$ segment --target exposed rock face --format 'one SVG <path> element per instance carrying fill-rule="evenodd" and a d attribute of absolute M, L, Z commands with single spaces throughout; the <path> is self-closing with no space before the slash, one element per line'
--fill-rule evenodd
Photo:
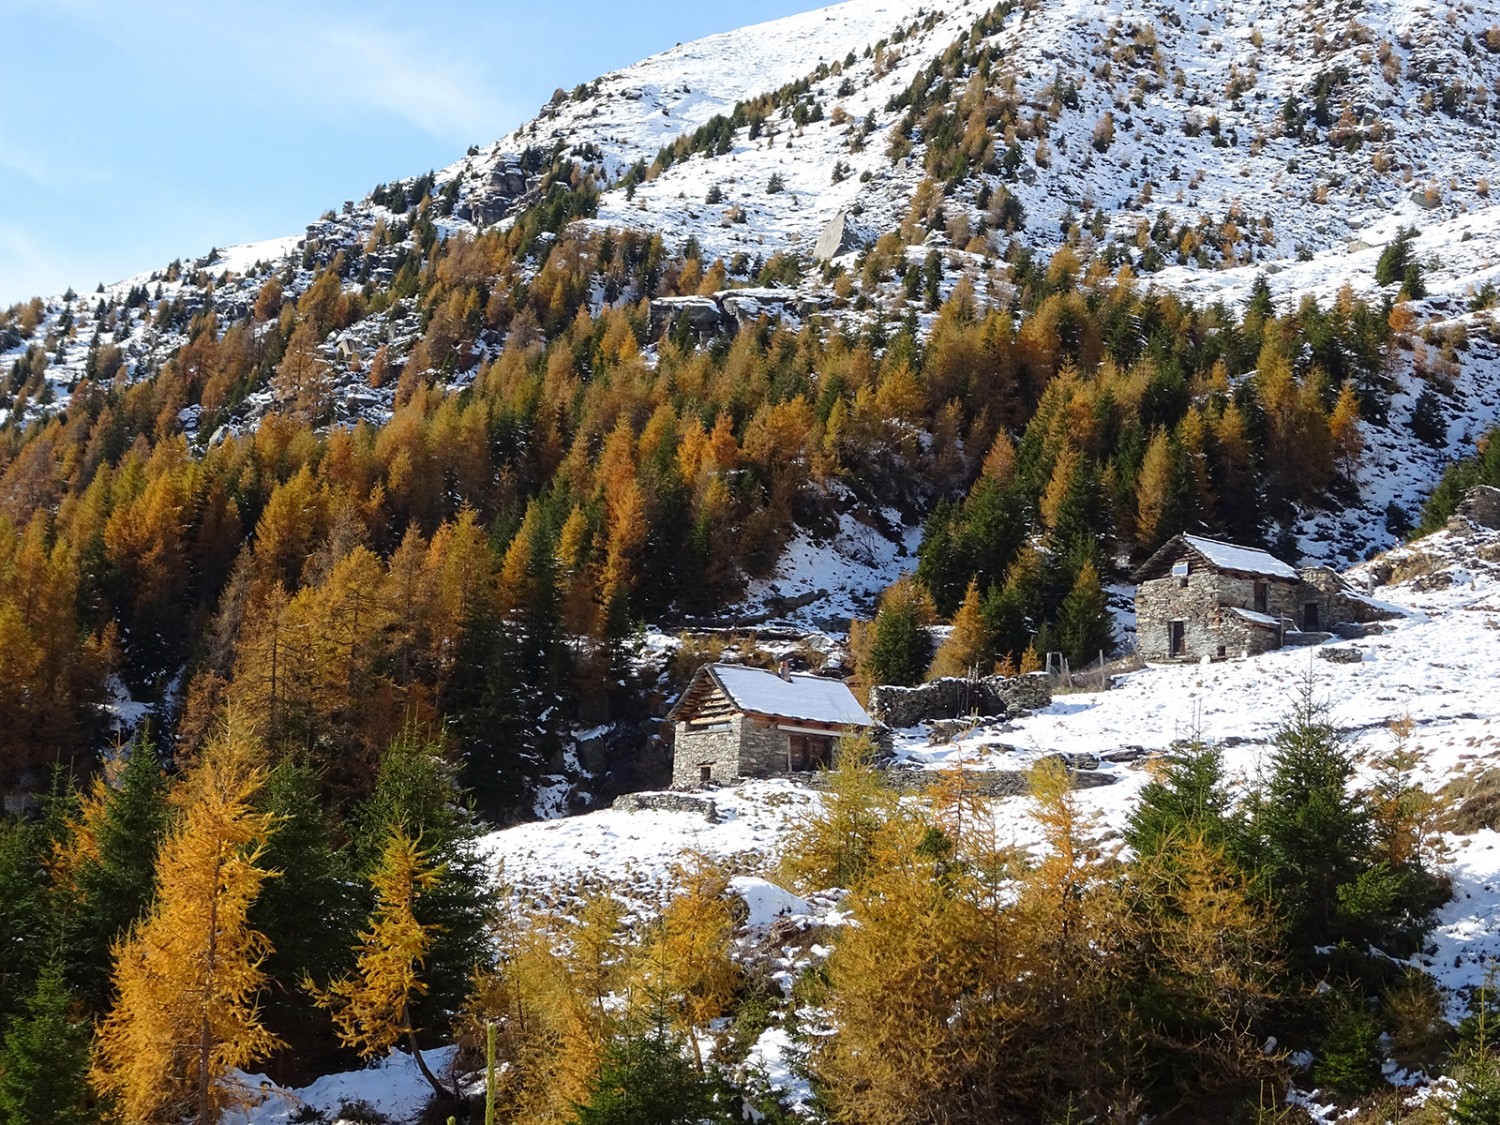
<path fill-rule="evenodd" d="M 871 689 L 868 710 L 872 717 L 890 727 L 909 727 L 925 721 L 955 719 L 971 715 L 1002 716 L 1022 710 L 1035 710 L 1051 704 L 1051 680 L 1043 672 L 1013 678 L 994 676 L 973 680 L 954 677 L 940 678 L 916 687 L 880 685 Z"/>
<path fill-rule="evenodd" d="M 683 297 L 659 298 L 652 301 L 650 308 L 649 333 L 653 340 L 672 334 L 684 321 L 694 337 L 701 341 L 713 337 L 726 328 L 724 310 L 716 300 L 710 297 Z"/>
<path fill-rule="evenodd" d="M 826 224 L 814 248 L 813 257 L 819 263 L 827 262 L 848 250 L 852 241 L 845 213 L 841 211 Z"/>
<path fill-rule="evenodd" d="M 530 185 L 524 171 L 517 165 L 502 163 L 493 168 L 482 189 L 474 192 L 455 209 L 458 218 L 470 220 L 480 225 L 488 225 L 501 221 L 529 199 Z"/>
<path fill-rule="evenodd" d="M 795 294 L 790 291 L 762 288 L 720 291 L 711 296 L 670 297 L 653 299 L 650 308 L 649 331 L 652 341 L 674 332 L 684 321 L 688 330 L 698 342 L 702 343 L 722 333 L 734 333 L 741 328 L 755 325 L 763 314 L 774 317 L 781 314 Z"/>

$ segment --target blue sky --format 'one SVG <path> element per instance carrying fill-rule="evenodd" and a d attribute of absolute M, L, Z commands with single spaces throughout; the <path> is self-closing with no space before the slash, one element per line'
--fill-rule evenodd
<path fill-rule="evenodd" d="M 180 0 L 0 0 L 6 47 L 0 70 L 0 308 L 33 295 L 84 290 L 221 246 L 295 233 L 324 210 L 365 194 L 377 183 L 447 165 L 473 143 L 488 143 L 529 117 L 552 93 L 693 38 L 821 6 L 828 0 L 765 0 L 746 6 L 678 0 L 539 2 L 268 0 L 233 4 Z"/>

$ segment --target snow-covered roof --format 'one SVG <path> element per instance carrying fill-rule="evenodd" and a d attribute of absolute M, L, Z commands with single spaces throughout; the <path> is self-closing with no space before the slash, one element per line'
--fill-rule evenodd
<path fill-rule="evenodd" d="M 775 672 L 739 665 L 715 664 L 706 669 L 737 707 L 745 711 L 784 718 L 850 726 L 870 727 L 874 722 L 843 682 L 805 674 L 793 674 L 784 679 Z"/>
<path fill-rule="evenodd" d="M 1255 625 L 1271 628 L 1278 628 L 1280 624 L 1278 619 L 1270 615 L 1239 607 L 1229 607 L 1231 613 Z"/>
<path fill-rule="evenodd" d="M 1297 570 L 1261 549 L 1241 546 L 1185 533 L 1181 538 L 1186 545 L 1209 560 L 1214 566 L 1227 570 L 1295 581 L 1300 578 Z"/>

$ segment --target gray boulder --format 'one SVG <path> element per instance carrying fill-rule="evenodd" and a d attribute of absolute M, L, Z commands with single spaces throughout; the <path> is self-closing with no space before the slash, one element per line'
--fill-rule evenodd
<path fill-rule="evenodd" d="M 842 211 L 826 224 L 814 248 L 813 255 L 816 262 L 828 262 L 851 248 L 852 240 L 851 233 L 848 228 L 847 215 Z"/>

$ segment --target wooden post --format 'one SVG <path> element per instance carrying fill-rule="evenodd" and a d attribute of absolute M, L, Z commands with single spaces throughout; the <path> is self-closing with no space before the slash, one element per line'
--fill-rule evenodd
<path fill-rule="evenodd" d="M 486 1096 L 484 1125 L 495 1125 L 495 1026 L 493 1022 L 486 1022 Z"/>

